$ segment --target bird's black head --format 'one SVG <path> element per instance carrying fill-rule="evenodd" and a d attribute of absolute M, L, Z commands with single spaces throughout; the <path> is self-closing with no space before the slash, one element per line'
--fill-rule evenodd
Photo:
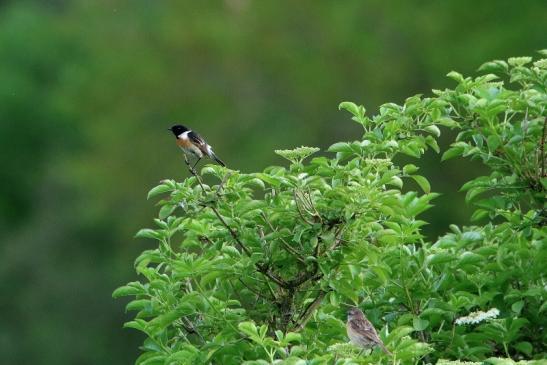
<path fill-rule="evenodd" d="M 183 133 L 189 130 L 189 129 L 182 125 L 179 125 L 177 124 L 168 129 L 168 130 L 172 131 L 172 133 L 176 136 L 178 136 Z"/>

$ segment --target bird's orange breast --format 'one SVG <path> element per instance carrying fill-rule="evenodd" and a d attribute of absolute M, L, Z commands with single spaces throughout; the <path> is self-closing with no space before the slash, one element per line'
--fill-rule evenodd
<path fill-rule="evenodd" d="M 192 144 L 189 139 L 179 138 L 176 140 L 177 145 L 183 148 L 189 148 L 193 145 Z"/>

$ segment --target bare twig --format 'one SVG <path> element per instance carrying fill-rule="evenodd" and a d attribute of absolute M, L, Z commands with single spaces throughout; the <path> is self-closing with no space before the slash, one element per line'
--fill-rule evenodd
<path fill-rule="evenodd" d="M 300 207 L 296 190 L 293 191 L 293 192 L 295 204 L 299 215 L 303 221 L 310 225 L 311 225 L 315 224 L 306 219 Z"/>
<path fill-rule="evenodd" d="M 220 221 L 230 233 L 240 248 L 246 255 L 250 257 L 252 254 L 250 250 L 241 242 L 236 232 L 231 228 L 220 214 L 216 208 L 212 206 L 210 206 L 210 207 Z"/>
<path fill-rule="evenodd" d="M 314 212 L 314 216 L 316 216 L 322 224 L 323 222 L 323 220 L 320 214 L 316 208 L 314 203 L 313 202 L 312 195 L 310 191 L 308 190 L 303 196 L 307 201 L 310 208 Z"/>
<path fill-rule="evenodd" d="M 290 244 L 281 236 L 279 237 L 282 243 L 284 248 L 290 253 L 301 263 L 305 265 L 306 264 L 304 259 L 301 254 L 292 247 L 291 248 Z M 268 225 L 272 231 L 272 232 L 276 232 L 276 230 L 268 219 L 266 215 L 262 212 L 261 214 L 263 219 Z"/>
<path fill-rule="evenodd" d="M 230 234 L 240 248 L 248 257 L 252 257 L 252 252 L 242 243 L 237 234 L 227 223 L 214 206 L 209 206 L 213 211 L 217 217 L 220 221 L 230 233 Z M 255 266 L 258 271 L 263 274 L 278 285 L 284 288 L 290 288 L 291 286 L 284 280 L 269 270 L 268 265 L 256 263 Z"/>
<path fill-rule="evenodd" d="M 541 170 L 540 178 L 542 178 L 546 176 L 545 171 L 545 143 L 547 131 L 547 116 L 544 121 L 543 129 L 540 144 L 540 148 L 539 148 L 541 157 L 541 161 L 540 172 Z"/>
<path fill-rule="evenodd" d="M 241 284 L 244 286 L 250 291 L 259 297 L 260 297 L 266 300 L 271 301 L 271 298 L 269 298 L 263 295 L 263 294 L 256 290 L 252 288 L 248 285 L 240 278 L 237 279 L 241 282 Z"/>
<path fill-rule="evenodd" d="M 233 173 L 229 171 L 227 174 L 225 174 L 221 182 L 218 186 L 217 191 L 217 196 L 221 194 L 220 193 L 222 190 L 225 184 L 228 179 L 232 174 Z"/>
<path fill-rule="evenodd" d="M 262 265 L 258 264 L 255 265 L 258 271 L 263 274 L 279 286 L 285 288 L 289 288 L 292 286 L 291 285 L 281 278 L 269 270 L 268 266 L 263 264 Z"/>
<path fill-rule="evenodd" d="M 313 302 L 309 303 L 298 319 L 298 323 L 294 330 L 297 332 L 303 329 L 313 314 L 316 309 L 318 308 L 326 294 L 327 294 L 327 291 L 321 290 Z"/>

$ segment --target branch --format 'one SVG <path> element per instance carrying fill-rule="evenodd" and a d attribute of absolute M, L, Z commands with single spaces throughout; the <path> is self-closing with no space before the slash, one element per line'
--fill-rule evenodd
<path fill-rule="evenodd" d="M 236 242 L 242 251 L 244 251 L 247 256 L 251 257 L 252 253 L 251 252 L 240 240 L 236 233 L 227 223 L 224 219 L 219 213 L 217 209 L 213 206 L 209 206 L 213 211 L 217 217 L 229 232 Z"/>
<path fill-rule="evenodd" d="M 213 211 L 217 217 L 229 232 L 240 248 L 248 257 L 252 257 L 252 252 L 242 243 L 237 234 L 227 223 L 215 207 L 209 206 Z M 284 280 L 270 271 L 267 265 L 263 264 L 256 263 L 255 266 L 258 271 L 263 274 L 274 282 L 278 285 L 284 288 L 290 288 L 291 286 Z"/>
<path fill-rule="evenodd" d="M 283 247 L 290 253 L 300 262 L 305 265 L 307 264 L 301 254 L 292 247 L 289 244 L 284 238 L 280 236 L 279 238 L 283 244 Z M 262 216 L 264 220 L 269 226 L 272 231 L 273 232 L 277 232 L 267 217 L 264 213 L 261 213 Z"/>
<path fill-rule="evenodd" d="M 185 162 L 187 166 L 189 171 L 197 180 L 203 192 L 205 192 L 205 189 L 202 183 L 201 179 L 194 169 L 191 166 L 185 154 Z"/>
<path fill-rule="evenodd" d="M 540 178 L 546 177 L 545 172 L 545 149 L 544 151 L 545 142 L 547 131 L 547 116 L 544 121 L 543 131 L 542 134 L 540 144 L 541 164 L 541 173 Z"/>
<path fill-rule="evenodd" d="M 306 219 L 303 214 L 298 203 L 298 199 L 297 194 L 295 189 L 293 192 L 295 204 L 300 217 L 301 217 L 302 220 L 308 224 L 313 226 L 314 223 Z"/>
<path fill-rule="evenodd" d="M 268 298 L 256 290 L 252 288 L 248 285 L 240 278 L 238 280 L 240 281 L 243 286 L 244 286 L 250 291 L 259 297 L 260 297 L 266 300 L 270 301 L 272 299 Z M 275 301 L 275 298 L 274 299 Z"/>
<path fill-rule="evenodd" d="M 327 291 L 321 290 L 318 295 L 314 301 L 308 304 L 308 305 L 301 315 L 298 320 L 300 323 L 296 326 L 294 330 L 297 332 L 303 329 L 311 317 L 314 311 L 318 308 L 326 294 L 327 294 Z"/>
<path fill-rule="evenodd" d="M 268 266 L 264 264 L 261 264 L 257 263 L 255 265 L 258 271 L 263 274 L 274 282 L 281 287 L 286 288 L 291 288 L 291 285 L 281 278 L 269 270 Z"/>
<path fill-rule="evenodd" d="M 217 196 L 221 194 L 220 193 L 222 190 L 224 186 L 224 185 L 228 179 L 232 174 L 232 172 L 230 171 L 224 176 L 221 182 L 218 186 L 217 191 Z"/>

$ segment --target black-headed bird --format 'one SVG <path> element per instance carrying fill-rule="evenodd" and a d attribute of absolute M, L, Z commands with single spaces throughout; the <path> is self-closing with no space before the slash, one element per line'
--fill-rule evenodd
<path fill-rule="evenodd" d="M 210 145 L 198 134 L 185 126 L 178 124 L 168 129 L 175 135 L 177 145 L 182 149 L 185 155 L 185 160 L 192 172 L 201 159 L 206 156 L 215 161 L 222 166 L 225 166 L 225 163 L 217 157 Z M 189 161 L 193 158 L 197 159 L 193 166 L 191 168 Z"/>

